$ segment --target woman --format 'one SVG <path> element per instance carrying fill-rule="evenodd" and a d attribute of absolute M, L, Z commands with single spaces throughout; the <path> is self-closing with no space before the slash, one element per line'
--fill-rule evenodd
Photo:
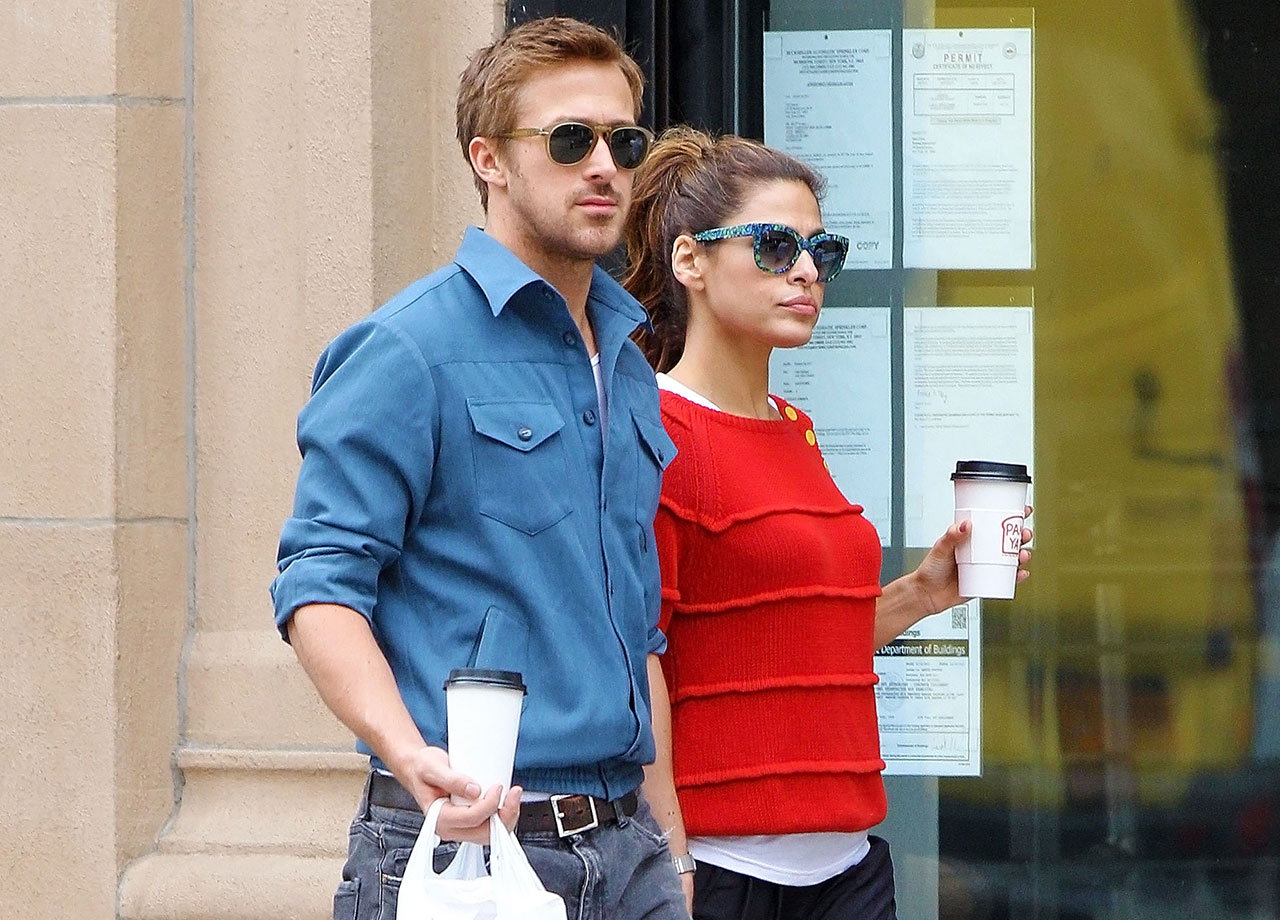
<path fill-rule="evenodd" d="M 670 644 L 659 665 L 649 664 L 659 756 L 646 778 L 646 794 L 676 853 L 693 853 L 692 910 L 695 920 L 895 918 L 893 875 L 887 844 L 867 831 L 886 815 L 874 698 L 873 651 L 922 618 L 959 603 L 954 555 L 968 525 L 949 527 L 916 570 L 880 589 L 880 540 L 859 506 L 848 503 L 830 478 L 806 413 L 768 391 L 769 352 L 808 342 L 822 306 L 824 287 L 842 268 L 849 242 L 822 229 L 820 176 L 796 159 L 751 141 L 679 128 L 663 134 L 636 178 L 628 237 L 630 290 L 649 310 L 653 328 L 641 342 L 659 374 L 664 424 L 680 451 L 666 472 L 655 530 L 662 573 L 662 624 Z"/>

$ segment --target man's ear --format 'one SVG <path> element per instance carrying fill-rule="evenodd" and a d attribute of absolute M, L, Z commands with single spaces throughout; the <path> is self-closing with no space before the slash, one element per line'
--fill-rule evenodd
<path fill-rule="evenodd" d="M 705 286 L 703 271 L 704 253 L 701 246 L 687 234 L 682 234 L 675 239 L 672 246 L 671 259 L 672 272 L 679 283 L 689 290 L 703 290 Z"/>
<path fill-rule="evenodd" d="M 505 187 L 507 183 L 506 171 L 499 158 L 500 142 L 494 139 L 478 136 L 471 139 L 468 145 L 468 155 L 474 171 L 481 180 L 491 187 Z"/>

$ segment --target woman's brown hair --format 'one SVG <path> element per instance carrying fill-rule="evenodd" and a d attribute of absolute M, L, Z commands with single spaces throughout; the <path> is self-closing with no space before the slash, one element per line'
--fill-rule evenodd
<path fill-rule="evenodd" d="M 642 331 L 635 337 L 653 368 L 662 373 L 677 364 L 683 351 L 688 314 L 686 293 L 671 271 L 670 260 L 675 238 L 721 226 L 726 218 L 740 209 L 754 190 L 773 181 L 802 181 L 820 201 L 826 183 L 815 170 L 793 157 L 755 141 L 732 135 L 715 138 L 700 130 L 682 126 L 665 130 L 636 174 L 626 235 L 628 270 L 623 284 L 648 312 L 653 332 Z"/>

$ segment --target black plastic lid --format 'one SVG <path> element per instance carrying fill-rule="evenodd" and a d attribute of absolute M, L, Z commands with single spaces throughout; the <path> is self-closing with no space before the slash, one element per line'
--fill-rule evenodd
<path fill-rule="evenodd" d="M 955 470 L 950 479 L 1018 482 L 1027 483 L 1031 482 L 1026 465 L 980 460 L 970 460 L 966 461 L 957 461 Z"/>
<path fill-rule="evenodd" d="M 452 684 L 483 684 L 518 690 L 522 693 L 526 693 L 527 689 L 523 682 L 521 673 L 512 671 L 471 668 L 452 669 L 444 685 L 446 689 Z"/>

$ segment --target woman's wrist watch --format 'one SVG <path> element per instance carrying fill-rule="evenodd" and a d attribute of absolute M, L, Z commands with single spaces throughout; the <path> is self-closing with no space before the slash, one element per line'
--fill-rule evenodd
<path fill-rule="evenodd" d="M 677 874 L 684 874 L 693 873 L 696 868 L 696 863 L 694 858 L 690 853 L 678 854 L 680 855 L 673 854 L 671 858 Z"/>

